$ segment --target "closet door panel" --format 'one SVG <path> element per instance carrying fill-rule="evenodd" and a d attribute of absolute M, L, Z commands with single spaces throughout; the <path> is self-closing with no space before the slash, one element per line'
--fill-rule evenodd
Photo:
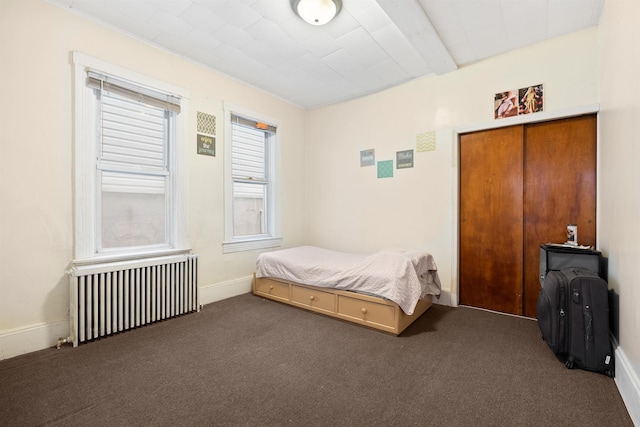
<path fill-rule="evenodd" d="M 524 281 L 524 316 L 536 317 L 536 302 L 540 287 L 539 278 L 539 244 L 550 242 L 566 242 L 566 224 L 578 224 L 578 244 L 595 245 L 596 217 L 596 115 L 580 117 L 527 125 L 524 131 L 525 162 L 524 185 L 524 218 L 525 222 L 524 251 L 525 272 Z"/>
<path fill-rule="evenodd" d="M 523 236 L 523 126 L 514 126 L 462 135 L 460 139 L 460 173 L 459 294 L 461 304 L 515 314 L 522 314 Z"/>

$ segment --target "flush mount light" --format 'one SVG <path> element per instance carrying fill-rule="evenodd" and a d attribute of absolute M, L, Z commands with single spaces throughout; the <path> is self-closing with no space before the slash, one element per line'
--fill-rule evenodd
<path fill-rule="evenodd" d="M 291 0 L 291 5 L 295 13 L 308 23 L 314 25 L 324 25 L 330 21 L 340 12 L 342 5 L 342 0 Z"/>

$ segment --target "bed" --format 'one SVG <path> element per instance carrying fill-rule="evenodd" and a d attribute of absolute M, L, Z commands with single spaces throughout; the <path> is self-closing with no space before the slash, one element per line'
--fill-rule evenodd
<path fill-rule="evenodd" d="M 311 246 L 303 246 L 262 253 L 258 256 L 252 289 L 255 295 L 397 335 L 401 333 L 431 306 L 433 296 L 440 294 L 441 286 L 435 262 L 431 254 L 417 251 L 391 248 L 367 255 L 339 252 Z"/>

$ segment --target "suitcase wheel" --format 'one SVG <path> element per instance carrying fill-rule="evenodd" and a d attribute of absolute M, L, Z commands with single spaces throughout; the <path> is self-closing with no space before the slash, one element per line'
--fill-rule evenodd
<path fill-rule="evenodd" d="M 614 379 L 615 375 L 613 370 L 607 370 L 603 373 L 607 376 Z"/>
<path fill-rule="evenodd" d="M 566 368 L 571 369 L 575 368 L 574 367 L 574 362 L 571 360 L 567 360 L 565 363 Z"/>

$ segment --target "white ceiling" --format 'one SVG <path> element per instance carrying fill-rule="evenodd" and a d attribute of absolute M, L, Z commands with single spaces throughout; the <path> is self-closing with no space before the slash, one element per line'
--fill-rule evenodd
<path fill-rule="evenodd" d="M 288 0 L 47 0 L 52 3 L 106 24 L 304 108 L 310 109 L 370 94 L 423 76 L 444 74 L 483 59 L 533 43 L 597 25 L 604 0 L 343 0 L 343 9 L 333 21 L 322 27 L 309 25 L 295 15 Z"/>

